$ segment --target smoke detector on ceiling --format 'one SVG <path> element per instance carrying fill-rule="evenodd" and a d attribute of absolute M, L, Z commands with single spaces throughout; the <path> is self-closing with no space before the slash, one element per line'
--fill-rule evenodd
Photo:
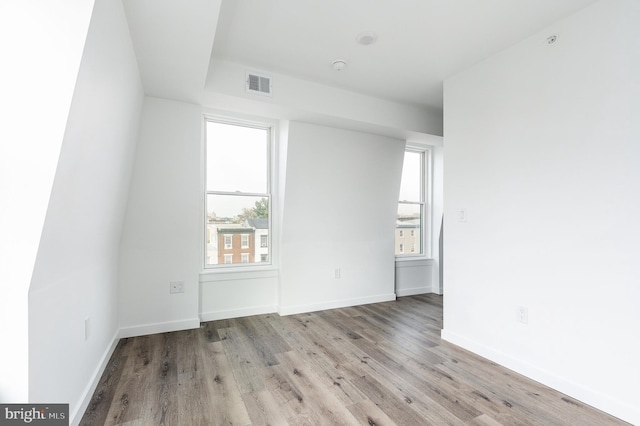
<path fill-rule="evenodd" d="M 366 46 L 370 45 L 376 42 L 377 40 L 377 36 L 375 33 L 371 32 L 360 33 L 356 38 L 356 41 L 360 44 Z"/>
<path fill-rule="evenodd" d="M 336 71 L 342 71 L 346 66 L 347 65 L 345 60 L 339 59 L 332 61 L 332 63 L 333 69 Z"/>

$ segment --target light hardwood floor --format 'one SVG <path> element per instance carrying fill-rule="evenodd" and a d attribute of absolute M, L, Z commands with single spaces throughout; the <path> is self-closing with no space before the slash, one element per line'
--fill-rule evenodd
<path fill-rule="evenodd" d="M 442 298 L 436 295 L 417 295 L 390 302 L 281 317 L 273 314 L 203 323 L 201 329 L 121 339 L 103 375 L 81 424 L 89 425 L 422 425 L 617 425 L 625 423 L 569 397 L 441 340 Z"/>

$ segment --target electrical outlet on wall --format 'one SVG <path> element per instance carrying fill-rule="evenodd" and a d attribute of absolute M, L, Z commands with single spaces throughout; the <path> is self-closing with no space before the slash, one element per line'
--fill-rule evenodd
<path fill-rule="evenodd" d="M 523 324 L 528 324 L 528 320 L 529 316 L 528 312 L 528 308 L 520 306 L 518 306 L 516 310 L 516 321 Z"/>
<path fill-rule="evenodd" d="M 170 284 L 170 294 L 184 293 L 185 291 L 185 282 L 183 281 L 171 281 Z"/>

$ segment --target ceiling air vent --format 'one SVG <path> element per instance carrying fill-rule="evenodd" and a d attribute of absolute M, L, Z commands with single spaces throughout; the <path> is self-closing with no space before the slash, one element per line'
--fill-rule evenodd
<path fill-rule="evenodd" d="M 246 80 L 246 91 L 249 92 L 270 96 L 271 96 L 271 78 L 267 76 L 257 74 L 248 72 Z"/>

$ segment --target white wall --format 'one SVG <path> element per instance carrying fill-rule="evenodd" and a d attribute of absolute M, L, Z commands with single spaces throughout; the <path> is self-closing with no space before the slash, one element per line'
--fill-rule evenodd
<path fill-rule="evenodd" d="M 56 167 L 93 5 L 91 0 L 64 1 L 50 0 L 17 0 L 0 2 L 0 50 L 3 56 L 3 66 L 0 72 L 0 114 L 3 118 L 0 127 L 0 233 L 0 261 L 2 297 L 0 297 L 0 336 L 4 348 L 0 353 L 0 402 L 25 402 L 28 398 L 28 371 L 29 365 L 28 292 Z"/>
<path fill-rule="evenodd" d="M 404 141 L 375 135 L 291 121 L 289 126 L 286 174 L 283 210 L 280 273 L 280 313 L 285 314 L 394 299 L 394 230 L 401 171 L 405 145 Z M 341 276 L 338 280 L 334 278 L 334 268 L 340 268 Z"/>
<path fill-rule="evenodd" d="M 426 135 L 442 135 L 442 111 L 431 108 L 403 104 L 369 96 L 266 70 L 256 70 L 252 67 L 232 62 L 216 60 L 212 62 L 205 92 L 202 98 L 204 104 L 210 107 L 276 119 L 310 122 L 332 127 L 349 128 L 355 130 L 401 138 L 422 138 Z M 246 71 L 267 73 L 272 79 L 272 96 L 256 95 L 245 91 Z"/>
<path fill-rule="evenodd" d="M 444 178 L 444 147 L 441 145 L 435 145 L 432 149 L 432 166 L 431 177 L 432 185 L 431 208 L 432 217 L 431 234 L 431 256 L 434 260 L 432 272 L 431 292 L 438 294 L 442 294 L 443 290 L 443 254 L 440 249 L 440 239 L 443 232 L 444 187 L 443 176 Z"/>
<path fill-rule="evenodd" d="M 120 250 L 120 284 L 119 313 L 123 336 L 128 336 L 197 327 L 199 323 L 198 314 L 198 274 L 200 270 L 203 242 L 200 236 L 200 223 L 203 212 L 200 174 L 201 156 L 202 109 L 196 105 L 147 97 L 144 102 L 134 168 Z M 170 295 L 169 281 L 185 281 L 185 293 Z"/>
<path fill-rule="evenodd" d="M 276 312 L 278 308 L 278 280 L 279 274 L 276 266 L 272 268 L 241 272 L 205 273 L 200 276 L 200 320 L 207 321 L 228 318 L 232 318 Z"/>
<path fill-rule="evenodd" d="M 640 313 L 636 305 L 640 297 L 638 261 L 640 257 L 640 197 L 640 143 L 640 4 L 632 0 L 604 0 L 452 78 L 445 81 L 445 205 L 444 338 L 633 423 L 639 424 L 640 347 L 638 340 Z M 528 325 L 515 322 L 517 306 L 528 307 Z M 456 221 L 458 209 L 468 209 L 467 222 Z M 548 46 L 545 38 L 555 32 L 559 37 L 556 43 Z"/>
<path fill-rule="evenodd" d="M 437 286 L 434 291 L 434 285 L 437 285 L 437 265 L 432 258 L 421 258 L 417 259 L 400 259 L 395 262 L 395 291 L 397 296 L 407 296 L 426 293 L 437 292 Z"/>
<path fill-rule="evenodd" d="M 118 328 L 118 249 L 136 143 L 139 116 L 143 98 L 142 88 L 121 2 L 96 0 L 64 137 L 29 294 L 29 401 L 69 402 L 72 414 L 79 408 L 84 398 L 93 391 L 88 388 L 113 346 Z M 88 338 L 85 342 L 85 318 L 89 319 Z"/>

